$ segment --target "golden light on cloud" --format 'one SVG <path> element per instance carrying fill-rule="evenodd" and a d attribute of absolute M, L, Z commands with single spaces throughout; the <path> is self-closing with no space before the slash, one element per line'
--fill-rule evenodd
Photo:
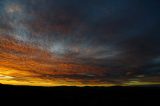
<path fill-rule="evenodd" d="M 153 84 L 155 83 L 144 81 L 140 81 L 133 83 L 133 81 L 129 81 L 128 82 L 126 78 L 121 79 L 127 81 L 123 81 L 125 82 L 120 84 L 115 82 L 117 81 L 112 81 L 112 78 L 111 78 L 114 74 L 107 77 L 107 72 L 112 73 L 114 72 L 109 68 L 102 66 L 97 66 L 99 65 L 81 63 L 82 60 L 65 57 L 60 57 L 56 55 L 55 54 L 38 47 L 37 45 L 25 43 L 21 41 L 19 41 L 14 38 L 10 36 L 0 36 L 0 83 L 3 84 L 21 85 L 40 86 L 105 86 L 124 85 L 124 86 L 131 85 L 140 85 Z"/>
<path fill-rule="evenodd" d="M 0 75 L 0 79 L 12 79 L 14 78 L 10 76 Z"/>
<path fill-rule="evenodd" d="M 92 80 L 85 84 L 83 83 L 83 79 L 77 79 L 77 80 L 69 78 L 48 78 L 46 74 L 46 77 L 45 74 L 41 75 L 40 75 L 30 72 L 17 70 L 4 68 L 0 68 L 0 83 L 3 84 L 20 85 L 38 86 L 112 86 L 115 84 L 107 83 L 109 84 L 97 82 L 96 80 Z"/>
<path fill-rule="evenodd" d="M 72 86 L 76 85 L 80 86 L 87 85 L 97 85 L 98 82 L 100 86 L 101 85 L 105 85 L 108 86 L 113 84 L 107 83 L 109 84 L 101 83 L 94 78 L 93 79 L 89 79 L 83 80 L 83 77 L 87 77 L 95 75 L 97 75 L 101 76 L 106 70 L 106 68 L 96 66 L 81 64 L 76 64 L 71 62 L 74 61 L 66 58 L 60 58 L 56 56 L 55 55 L 41 49 L 25 43 L 18 41 L 15 39 L 11 37 L 1 36 L 0 43 L 1 43 L 0 48 L 0 76 L 1 74 L 0 82 L 3 84 L 25 85 L 46 86 L 53 86 L 68 85 Z M 79 78 L 77 78 L 73 76 L 77 76 Z"/>

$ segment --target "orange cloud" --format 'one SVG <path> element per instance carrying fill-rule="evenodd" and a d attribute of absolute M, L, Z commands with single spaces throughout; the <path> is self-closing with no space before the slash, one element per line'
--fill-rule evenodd
<path fill-rule="evenodd" d="M 0 36 L 0 65 L 0 74 L 6 76 L 10 76 L 11 79 L 4 80 L 5 78 L 4 76 L 3 81 L 1 80 L 2 83 L 11 84 L 20 84 L 31 85 L 36 84 L 34 85 L 39 85 L 38 83 L 40 83 L 40 85 L 50 85 L 51 86 L 56 84 L 57 85 L 62 84 L 68 85 L 66 84 L 73 85 L 81 85 L 82 83 L 86 81 L 82 78 L 74 78 L 70 76 L 77 75 L 80 77 L 88 74 L 88 76 L 92 75 L 100 76 L 104 75 L 102 74 L 108 69 L 97 66 L 89 65 L 74 63 L 72 62 L 77 60 L 75 60 L 67 58 L 68 57 L 61 58 L 45 50 L 38 48 L 38 46 L 24 43 L 25 42 L 18 41 L 12 37 L 6 36 L 2 35 L 4 36 Z M 95 79 L 88 81 L 88 84 L 96 84 L 96 82 L 100 82 Z M 31 82 L 33 83 L 28 83 Z"/>

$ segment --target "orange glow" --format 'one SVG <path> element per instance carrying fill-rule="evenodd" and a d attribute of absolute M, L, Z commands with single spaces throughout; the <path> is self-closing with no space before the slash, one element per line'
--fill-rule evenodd
<path fill-rule="evenodd" d="M 99 83 L 99 85 L 113 85 L 108 83 L 109 84 L 100 83 L 94 79 L 90 80 L 85 84 L 81 83 L 84 82 L 83 79 L 79 79 L 67 77 L 64 76 L 77 75 L 82 75 L 85 73 L 93 74 L 101 76 L 107 69 L 102 67 L 87 65 L 71 63 L 76 60 L 74 60 L 67 58 L 60 58 L 56 56 L 52 53 L 50 53 L 39 48 L 35 46 L 23 43 L 24 42 L 16 41 L 14 38 L 2 36 L 0 38 L 0 75 L 3 75 L 4 77 L 0 79 L 0 83 L 4 84 L 23 85 L 47 86 L 70 85 L 80 85 L 78 86 L 87 85 L 96 85 L 96 83 Z M 9 76 L 7 77 L 4 76 Z"/>
<path fill-rule="evenodd" d="M 20 85 L 41 86 L 112 86 L 116 85 L 116 84 L 109 82 L 108 82 L 104 79 L 104 74 L 106 74 L 106 72 L 110 72 L 112 70 L 109 68 L 95 65 L 81 63 L 81 59 L 74 59 L 67 57 L 59 57 L 54 54 L 55 53 L 50 53 L 49 51 L 41 49 L 38 45 L 34 44 L 27 44 L 23 42 L 17 40 L 11 37 L 5 36 L 0 36 L 0 83 L 3 84 Z M 150 84 L 150 82 L 144 82 L 139 81 L 138 84 Z M 127 82 L 123 85 L 131 85 L 136 83 Z"/>

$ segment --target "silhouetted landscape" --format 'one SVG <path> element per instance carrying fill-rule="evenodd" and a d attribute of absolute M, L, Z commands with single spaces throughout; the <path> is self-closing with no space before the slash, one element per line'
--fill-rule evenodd
<path fill-rule="evenodd" d="M 136 101 L 147 102 L 152 100 L 157 101 L 160 97 L 160 87 L 157 85 L 153 86 L 136 86 L 124 87 L 120 86 L 110 87 L 73 87 L 75 86 L 69 87 L 64 86 L 56 87 L 40 87 L 22 86 L 2 85 L 0 85 L 0 97 L 7 98 L 15 98 L 13 97 L 20 98 L 26 100 L 35 100 L 46 102 L 52 101 L 56 102 L 63 101 L 59 103 L 70 103 L 74 102 L 79 103 L 91 103 L 91 104 L 95 103 L 99 104 L 100 103 L 110 103 L 114 101 Z"/>

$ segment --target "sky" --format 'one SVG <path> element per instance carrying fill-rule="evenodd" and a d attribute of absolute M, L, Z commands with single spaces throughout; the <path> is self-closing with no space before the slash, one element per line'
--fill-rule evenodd
<path fill-rule="evenodd" d="M 112 86 L 119 85 L 123 86 L 140 85 L 160 84 L 160 7 L 160 0 L 0 0 L 0 83 L 3 84 L 19 85 L 42 86 Z"/>

